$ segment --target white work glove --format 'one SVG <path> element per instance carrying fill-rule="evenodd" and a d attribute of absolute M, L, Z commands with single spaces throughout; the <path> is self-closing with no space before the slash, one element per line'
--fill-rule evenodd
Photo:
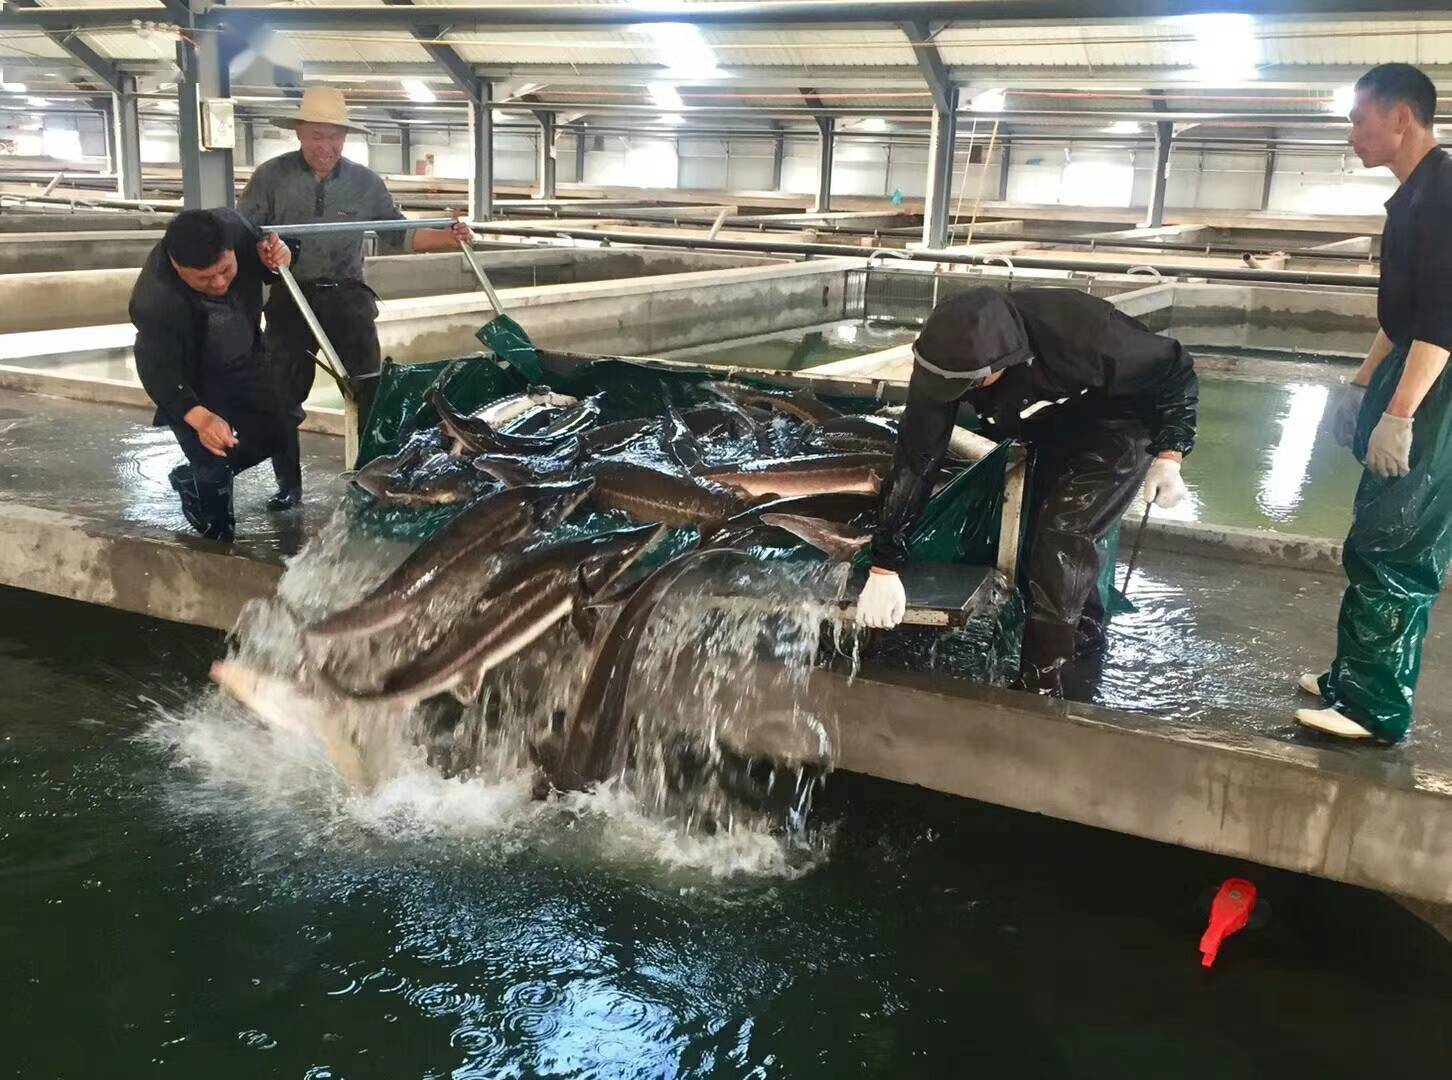
<path fill-rule="evenodd" d="M 1332 429 L 1334 438 L 1339 445 L 1348 449 L 1353 446 L 1359 413 L 1367 386 L 1349 382 L 1340 388 L 1333 407 L 1332 420 Z"/>
<path fill-rule="evenodd" d="M 877 629 L 892 629 L 900 623 L 905 613 L 906 605 L 905 591 L 897 573 L 873 567 L 869 571 L 867 579 L 858 599 L 856 610 L 856 621 L 860 626 Z"/>
<path fill-rule="evenodd" d="M 1369 440 L 1365 466 L 1376 475 L 1384 477 L 1404 477 L 1410 472 L 1410 458 L 1413 436 L 1413 419 L 1396 417 L 1384 412 Z"/>
<path fill-rule="evenodd" d="M 1172 458 L 1156 457 L 1147 473 L 1142 492 L 1145 501 L 1165 509 L 1173 509 L 1189 492 L 1181 476 L 1181 464 Z"/>

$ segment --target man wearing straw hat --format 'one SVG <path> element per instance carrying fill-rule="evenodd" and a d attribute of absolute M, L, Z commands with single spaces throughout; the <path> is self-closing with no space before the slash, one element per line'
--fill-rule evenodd
<path fill-rule="evenodd" d="M 277 225 L 376 220 L 400 220 L 404 217 L 378 174 L 342 156 L 348 132 L 367 133 L 367 129 L 350 121 L 343 94 L 333 87 L 317 86 L 306 89 L 295 114 L 274 120 L 275 125 L 295 131 L 300 148 L 258 165 L 240 198 L 238 208 L 253 223 Z M 363 232 L 346 232 L 294 240 L 294 274 L 354 382 L 353 390 L 362 420 L 366 419 L 381 358 L 376 328 L 377 298 L 364 279 Z M 297 422 L 313 383 L 315 340 L 287 291 L 274 287 L 265 306 L 267 351 L 284 397 L 293 405 Z M 379 235 L 379 247 L 392 253 L 454 250 L 472 235 L 462 222 L 451 229 L 429 229 Z M 276 512 L 301 506 L 300 457 L 295 427 L 288 447 L 272 459 L 279 489 L 267 506 Z"/>

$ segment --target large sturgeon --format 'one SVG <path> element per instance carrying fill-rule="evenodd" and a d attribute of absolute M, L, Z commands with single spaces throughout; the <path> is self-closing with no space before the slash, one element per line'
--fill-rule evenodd
<path fill-rule="evenodd" d="M 567 483 L 520 486 L 493 494 L 467 508 L 408 556 L 386 579 L 358 603 L 329 615 L 305 630 L 310 639 L 347 637 L 379 630 L 401 623 L 431 596 L 438 593 L 457 577 L 456 570 L 472 570 L 479 561 L 505 544 L 538 531 L 550 529 L 572 513 L 590 494 L 594 482 L 588 479 Z"/>
<path fill-rule="evenodd" d="M 811 455 L 718 467 L 704 470 L 701 477 L 757 497 L 770 495 L 785 498 L 840 492 L 877 493 L 892 464 L 892 456 L 883 454 L 852 454 L 848 455 Z"/>
<path fill-rule="evenodd" d="M 639 521 L 675 525 L 714 526 L 744 509 L 747 504 L 736 491 L 713 483 L 706 483 L 623 461 L 598 461 L 586 467 L 583 472 L 596 480 L 590 501 L 598 508 L 621 510 Z"/>
<path fill-rule="evenodd" d="M 486 422 L 462 414 L 453 408 L 438 388 L 434 387 L 425 394 L 425 401 L 434 408 L 440 418 L 440 429 L 452 444 L 452 452 L 457 456 L 463 451 L 473 454 L 498 453 L 554 453 L 575 438 L 577 431 L 571 430 L 545 436 L 525 436 L 511 435 L 497 429 Z M 598 413 L 598 404 L 591 410 L 580 413 L 585 426 L 591 424 Z M 584 408 L 584 402 L 576 408 Z"/>
<path fill-rule="evenodd" d="M 701 384 L 703 388 L 741 406 L 753 406 L 769 409 L 803 421 L 820 424 L 841 418 L 843 413 L 820 400 L 807 387 L 788 393 L 773 392 L 729 381 L 713 381 Z"/>
<path fill-rule="evenodd" d="M 557 790 L 578 790 L 611 778 L 625 767 L 632 727 L 625 708 L 632 667 L 647 625 L 657 606 L 685 574 L 720 556 L 742 554 L 730 548 L 713 547 L 685 553 L 653 571 L 634 591 L 596 647 L 581 694 L 556 756 L 541 750 L 539 757 L 549 779 Z"/>
<path fill-rule="evenodd" d="M 470 616 L 456 623 L 444 639 L 428 651 L 390 673 L 379 691 L 350 696 L 394 704 L 413 704 L 450 690 L 463 701 L 475 700 L 487 672 L 523 650 L 568 615 L 575 606 L 587 604 L 620 577 L 639 556 L 665 533 L 665 526 L 652 526 L 554 545 L 532 552 L 511 564 L 508 574 L 495 577 Z"/>

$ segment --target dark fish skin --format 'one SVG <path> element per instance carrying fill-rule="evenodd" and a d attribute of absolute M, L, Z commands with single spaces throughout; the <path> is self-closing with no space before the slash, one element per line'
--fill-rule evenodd
<path fill-rule="evenodd" d="M 856 556 L 859 550 L 871 542 L 872 534 L 859 528 L 802 515 L 767 513 L 761 516 L 762 524 L 785 531 L 823 552 L 832 561 L 847 562 Z"/>
<path fill-rule="evenodd" d="M 754 506 L 732 517 L 726 524 L 735 527 L 758 523 L 764 513 L 801 515 L 849 525 L 875 516 L 878 504 L 878 496 L 860 492 L 831 492 L 769 501 Z"/>
<path fill-rule="evenodd" d="M 560 791 L 580 790 L 617 775 L 625 766 L 633 724 L 625 709 L 631 669 L 651 615 L 661 601 L 686 573 L 724 555 L 739 557 L 741 553 L 730 548 L 714 547 L 685 553 L 656 569 L 637 587 L 595 649 L 583 688 L 558 754 L 549 754 L 545 765 L 550 783 Z"/>
<path fill-rule="evenodd" d="M 820 424 L 843 417 L 841 412 L 821 401 L 809 390 L 804 388 L 788 393 L 776 393 L 726 381 L 704 382 L 702 387 L 742 406 L 764 407 L 804 421 Z"/>
<path fill-rule="evenodd" d="M 661 423 L 659 442 L 662 453 L 670 460 L 688 472 L 701 467 L 701 454 L 695 436 L 676 409 L 667 403 Z"/>
<path fill-rule="evenodd" d="M 450 405 L 436 386 L 426 394 L 425 399 L 440 416 L 440 428 L 456 446 L 473 455 L 489 453 L 522 454 L 555 453 L 574 438 L 574 432 L 547 436 L 517 436 L 498 431 L 482 421 L 462 415 Z"/>
<path fill-rule="evenodd" d="M 714 526 L 745 508 L 746 502 L 737 493 L 719 485 L 705 483 L 627 462 L 599 461 L 586 466 L 582 473 L 595 479 L 595 488 L 591 498 L 592 504 L 601 509 L 619 509 L 639 521 L 675 525 Z"/>
<path fill-rule="evenodd" d="M 567 483 L 515 488 L 486 497 L 463 511 L 411 554 L 359 603 L 327 616 L 305 630 L 310 639 L 345 637 L 375 631 L 404 622 L 415 608 L 448 583 L 461 563 L 478 561 L 505 544 L 556 525 L 574 511 L 587 498 L 594 484 L 589 479 Z"/>
<path fill-rule="evenodd" d="M 388 675 L 380 692 L 354 696 L 401 701 L 420 701 L 463 684 L 475 691 L 488 669 L 520 651 L 568 615 L 572 605 L 582 605 L 617 580 L 639 556 L 665 533 L 664 526 L 652 526 L 553 545 L 512 560 L 507 574 L 497 574 L 469 617 L 457 623 L 440 643 Z"/>
<path fill-rule="evenodd" d="M 601 412 L 600 395 L 596 395 L 563 410 L 539 433 L 541 437 L 550 437 L 579 434 L 594 427 Z"/>
<path fill-rule="evenodd" d="M 700 473 L 702 477 L 758 497 L 769 495 L 785 498 L 840 492 L 863 492 L 875 494 L 891 467 L 892 456 L 883 454 L 816 455 L 747 463 L 709 469 Z"/>
<path fill-rule="evenodd" d="M 412 443 L 397 454 L 375 458 L 357 470 L 352 479 L 354 484 L 376 498 L 382 498 L 381 492 L 388 484 L 393 475 L 413 466 L 422 460 L 427 447 L 420 443 Z"/>
<path fill-rule="evenodd" d="M 621 421 L 597 427 L 583 434 L 580 439 L 580 451 L 583 456 L 591 456 L 611 453 L 652 431 L 659 424 L 655 418 Z"/>
<path fill-rule="evenodd" d="M 693 434 L 703 437 L 719 434 L 724 431 L 733 437 L 742 437 L 752 434 L 758 423 L 742 408 L 731 401 L 723 400 L 694 407 L 682 413 L 682 418 Z"/>

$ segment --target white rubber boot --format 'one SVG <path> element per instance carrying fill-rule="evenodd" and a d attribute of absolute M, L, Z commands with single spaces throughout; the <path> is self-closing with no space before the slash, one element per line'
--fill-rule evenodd
<path fill-rule="evenodd" d="M 1313 672 L 1305 672 L 1300 675 L 1297 682 L 1298 688 L 1308 694 L 1320 698 L 1321 694 L 1319 681 L 1321 676 Z"/>
<path fill-rule="evenodd" d="M 1296 711 L 1295 718 L 1297 723 L 1321 732 L 1343 738 L 1360 740 L 1373 738 L 1372 733 L 1361 725 L 1332 708 L 1304 709 Z"/>

